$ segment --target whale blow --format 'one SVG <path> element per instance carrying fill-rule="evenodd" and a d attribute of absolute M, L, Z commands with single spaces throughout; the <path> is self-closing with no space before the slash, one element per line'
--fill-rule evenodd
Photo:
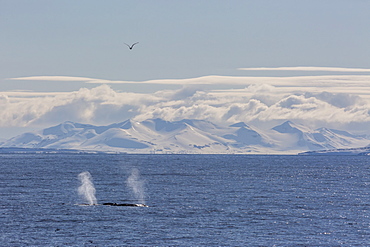
<path fill-rule="evenodd" d="M 97 200 L 95 196 L 95 192 L 96 192 L 94 185 L 92 181 L 92 177 L 90 173 L 87 171 L 86 171 L 79 174 L 78 177 L 81 183 L 81 185 L 78 189 L 78 194 L 83 197 L 86 202 L 90 205 L 95 205 L 97 204 Z"/>

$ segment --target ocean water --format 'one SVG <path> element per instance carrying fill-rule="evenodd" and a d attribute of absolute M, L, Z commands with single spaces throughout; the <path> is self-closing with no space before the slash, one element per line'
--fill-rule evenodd
<path fill-rule="evenodd" d="M 370 158 L 363 156 L 270 156 L 236 155 L 127 155 L 81 154 L 0 154 L 0 246 L 370 246 Z M 78 175 L 86 171 L 90 173 L 98 205 L 85 206 L 86 200 L 78 191 L 83 184 Z M 150 207 L 117 207 L 100 205 L 107 202 L 120 203 L 145 203 Z"/>

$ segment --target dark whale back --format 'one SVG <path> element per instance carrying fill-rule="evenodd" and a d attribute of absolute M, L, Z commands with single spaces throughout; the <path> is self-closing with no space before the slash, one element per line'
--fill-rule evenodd
<path fill-rule="evenodd" d="M 123 206 L 138 207 L 148 207 L 148 206 L 144 204 L 140 204 L 124 203 L 104 203 L 101 205 L 116 206 Z"/>

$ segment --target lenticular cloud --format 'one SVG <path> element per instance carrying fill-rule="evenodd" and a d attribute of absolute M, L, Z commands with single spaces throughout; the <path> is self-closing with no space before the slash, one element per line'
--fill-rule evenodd
<path fill-rule="evenodd" d="M 329 126 L 333 124 L 340 124 L 344 126 L 355 123 L 365 123 L 370 122 L 369 112 L 370 106 L 369 98 L 370 90 L 365 76 L 360 77 L 346 77 L 347 84 L 341 84 L 334 78 L 316 79 L 312 81 L 308 78 L 286 78 L 286 83 L 282 78 L 276 79 L 256 78 L 258 79 L 245 78 L 245 88 L 222 90 L 204 90 L 199 86 L 187 86 L 178 90 L 159 91 L 153 94 L 144 94 L 115 91 L 107 85 L 101 85 L 91 89 L 82 88 L 78 91 L 74 92 L 44 95 L 32 93 L 0 92 L 0 126 L 48 126 L 66 121 L 70 121 L 104 125 L 129 119 L 142 120 L 150 118 L 161 118 L 165 120 L 198 119 L 209 120 L 216 123 L 229 124 L 242 121 L 248 123 L 257 123 L 273 121 L 288 120 L 316 123 L 321 126 Z M 211 81 L 212 77 L 207 77 L 207 84 Z M 303 83 L 306 79 L 311 83 Z"/>
<path fill-rule="evenodd" d="M 317 71 L 336 72 L 370 72 L 370 69 L 354 68 L 331 67 L 277 67 L 273 68 L 265 67 L 261 67 L 259 68 L 239 68 L 239 70 L 259 71 Z"/>

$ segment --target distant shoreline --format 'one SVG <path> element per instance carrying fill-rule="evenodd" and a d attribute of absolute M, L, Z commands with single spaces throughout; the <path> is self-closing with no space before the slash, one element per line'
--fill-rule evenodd
<path fill-rule="evenodd" d="M 121 152 L 111 151 L 113 152 L 105 151 L 88 150 L 68 149 L 62 149 L 40 148 L 32 148 L 10 147 L 0 147 L 0 154 L 114 154 L 137 155 L 245 155 L 256 156 L 260 155 L 267 156 L 293 156 L 297 155 L 302 156 L 364 156 L 370 155 L 370 147 L 357 148 L 339 149 L 328 150 L 310 151 L 288 154 L 290 153 L 273 153 L 275 154 L 267 153 L 266 154 L 260 153 L 135 153 Z"/>

